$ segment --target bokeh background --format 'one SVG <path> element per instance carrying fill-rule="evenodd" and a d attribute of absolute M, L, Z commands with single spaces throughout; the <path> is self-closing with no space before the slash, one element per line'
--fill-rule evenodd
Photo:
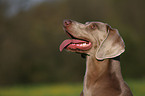
<path fill-rule="evenodd" d="M 145 91 L 142 89 L 145 88 L 145 36 L 145 0 L 0 0 L 0 96 L 29 96 L 28 93 L 31 96 L 39 96 L 38 94 L 32 94 L 38 92 L 43 94 L 40 96 L 68 96 L 68 95 L 65 95 L 67 89 L 76 89 L 81 90 L 82 88 L 83 77 L 85 72 L 85 59 L 81 58 L 80 54 L 70 53 L 63 51 L 61 54 L 59 51 L 59 46 L 64 39 L 68 38 L 63 30 L 62 25 L 62 21 L 65 19 L 71 19 L 83 23 L 87 21 L 99 21 L 107 23 L 113 27 L 118 29 L 125 42 L 126 46 L 126 50 L 124 54 L 122 54 L 121 59 L 122 74 L 125 79 L 130 85 L 133 93 L 138 94 L 142 92 L 142 94 L 136 96 L 145 96 Z M 52 88 L 55 95 L 52 94 L 50 95 L 48 91 L 46 93 L 37 91 L 35 92 L 29 90 L 29 92 L 22 91 L 28 89 L 32 86 L 37 88 L 51 90 Z M 57 87 L 60 92 L 65 92 L 60 95 L 58 91 L 54 91 Z M 22 93 L 25 92 L 26 95 L 17 95 Z M 51 84 L 51 87 L 47 86 L 43 87 L 43 85 L 48 85 Z M 76 96 L 79 96 L 78 91 L 76 90 Z M 53 83 L 56 84 L 53 90 Z M 65 85 L 67 83 L 72 85 Z M 138 89 L 141 92 L 137 92 Z M 75 95 L 70 95 L 68 91 L 69 96 Z M 12 86 L 17 86 L 16 88 Z M 60 91 L 60 89 L 64 91 Z"/>

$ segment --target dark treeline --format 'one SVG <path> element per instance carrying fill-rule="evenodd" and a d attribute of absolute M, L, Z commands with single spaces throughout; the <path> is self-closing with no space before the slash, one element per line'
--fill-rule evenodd
<path fill-rule="evenodd" d="M 87 21 L 99 21 L 109 23 L 113 28 L 117 28 L 124 39 L 126 45 L 126 49 L 125 53 L 121 57 L 121 63 L 123 76 L 126 78 L 145 78 L 145 56 L 144 58 L 145 50 L 145 28 L 144 30 L 145 22 L 145 5 L 144 7 L 145 1 L 143 0 L 89 0 L 63 0 L 58 2 L 43 3 L 39 5 L 34 7 L 27 11 L 20 11 L 17 15 L 10 18 L 6 18 L 3 14 L 6 6 L 0 4 L 0 85 L 12 84 L 27 83 L 38 83 L 61 82 L 78 82 L 82 81 L 84 75 L 85 69 L 85 59 L 82 59 L 79 54 L 70 53 L 63 51 L 61 54 L 59 51 L 59 45 L 64 39 L 68 38 L 62 28 L 62 21 L 65 19 L 72 19 L 84 23 Z"/>

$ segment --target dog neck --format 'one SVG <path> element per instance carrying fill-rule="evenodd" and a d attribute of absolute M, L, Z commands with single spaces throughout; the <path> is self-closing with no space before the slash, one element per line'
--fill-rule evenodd
<path fill-rule="evenodd" d="M 118 92 L 120 92 L 121 88 L 120 90 L 120 82 L 123 81 L 122 74 L 121 75 L 120 61 L 119 57 L 111 59 L 105 59 L 101 61 L 96 60 L 96 57 L 94 56 L 87 56 L 86 69 L 86 71 L 84 81 L 84 92 L 88 92 L 88 90 L 95 87 L 96 90 L 98 88 L 100 91 L 100 88 L 114 87 L 112 88 L 119 90 Z M 89 93 L 83 93 L 87 95 L 84 96 L 89 96 Z"/>

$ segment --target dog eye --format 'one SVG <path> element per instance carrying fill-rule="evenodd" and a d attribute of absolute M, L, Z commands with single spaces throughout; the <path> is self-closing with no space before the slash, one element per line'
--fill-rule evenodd
<path fill-rule="evenodd" d="M 87 22 L 84 24 L 89 24 L 91 22 Z"/>
<path fill-rule="evenodd" d="M 93 23 L 95 24 L 90 25 L 90 28 L 94 30 L 98 28 L 97 24 Z"/>

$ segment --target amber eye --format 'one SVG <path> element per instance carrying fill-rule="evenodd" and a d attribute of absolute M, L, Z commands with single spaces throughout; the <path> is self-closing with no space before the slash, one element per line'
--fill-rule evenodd
<path fill-rule="evenodd" d="M 91 25 L 90 28 L 94 30 L 98 28 L 97 23 L 96 25 L 95 23 Z"/>

